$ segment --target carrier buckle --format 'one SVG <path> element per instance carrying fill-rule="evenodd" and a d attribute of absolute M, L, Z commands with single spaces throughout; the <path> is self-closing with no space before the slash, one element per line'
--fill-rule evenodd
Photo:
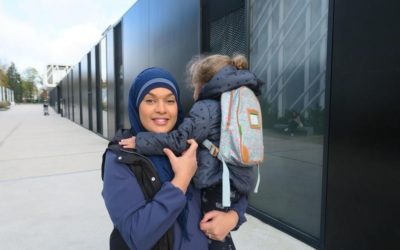
<path fill-rule="evenodd" d="M 219 152 L 219 148 L 214 145 L 215 144 L 212 144 L 210 150 L 209 150 L 211 154 L 213 157 L 217 157 L 217 156 Z"/>

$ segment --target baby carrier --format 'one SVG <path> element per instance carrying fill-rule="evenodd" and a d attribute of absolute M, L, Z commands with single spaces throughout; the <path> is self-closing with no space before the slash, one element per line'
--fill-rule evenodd
<path fill-rule="evenodd" d="M 221 96 L 221 134 L 219 148 L 206 138 L 202 143 L 210 152 L 213 156 L 218 158 L 223 163 L 222 184 L 222 205 L 226 207 L 230 206 L 230 186 L 229 171 L 226 164 L 228 163 L 236 166 L 243 167 L 259 166 L 262 162 L 264 158 L 264 151 L 262 125 L 262 118 L 260 105 L 256 96 L 252 90 L 247 87 L 243 86 L 239 88 L 224 92 Z M 260 180 L 259 167 L 258 169 L 258 177 L 254 192 L 257 192 Z"/>

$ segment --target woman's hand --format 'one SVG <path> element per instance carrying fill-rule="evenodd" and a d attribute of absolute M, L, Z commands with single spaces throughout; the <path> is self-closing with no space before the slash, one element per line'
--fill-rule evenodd
<path fill-rule="evenodd" d="M 200 228 L 205 234 L 209 238 L 213 240 L 223 241 L 230 231 L 234 229 L 239 221 L 239 217 L 236 211 L 232 210 L 225 212 L 214 210 L 206 213 L 203 218 L 200 222 Z"/>
<path fill-rule="evenodd" d="M 119 146 L 120 145 L 124 148 L 135 149 L 136 145 L 135 142 L 135 138 L 136 140 L 135 136 L 130 137 L 132 138 L 123 139 L 119 142 Z"/>
<path fill-rule="evenodd" d="M 173 152 L 169 149 L 165 148 L 166 149 L 162 149 L 169 159 L 173 170 L 175 174 L 174 178 L 171 181 L 172 184 L 180 189 L 185 193 L 189 184 L 197 169 L 197 164 L 196 153 L 198 145 L 195 140 L 191 139 L 187 141 L 190 146 L 186 151 L 182 153 L 182 156 L 176 157 Z"/>

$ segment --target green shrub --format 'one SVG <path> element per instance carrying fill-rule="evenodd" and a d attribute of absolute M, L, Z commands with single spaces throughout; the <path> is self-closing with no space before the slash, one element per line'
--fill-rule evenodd
<path fill-rule="evenodd" d="M 3 108 L 8 108 L 10 104 L 8 103 L 10 102 L 4 101 L 0 101 L 0 108 L 5 109 Z"/>

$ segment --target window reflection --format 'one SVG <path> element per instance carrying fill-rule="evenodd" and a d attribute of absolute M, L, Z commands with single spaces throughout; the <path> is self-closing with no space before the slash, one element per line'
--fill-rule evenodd
<path fill-rule="evenodd" d="M 250 0 L 250 60 L 251 70 L 266 82 L 260 99 L 263 111 L 263 116 L 265 151 L 265 161 L 260 170 L 262 176 L 259 193 L 250 195 L 250 204 L 254 207 L 283 222 L 319 238 L 321 202 L 324 117 L 327 33 L 328 0 L 296 1 L 283 1 L 279 0 L 265 1 Z"/>
<path fill-rule="evenodd" d="M 107 98 L 107 85 L 108 87 L 107 78 L 107 69 L 106 65 L 107 65 L 106 44 L 106 38 L 102 38 L 104 39 L 100 42 L 100 69 L 101 75 L 100 73 L 101 100 L 102 122 L 102 130 L 103 136 L 107 138 L 108 136 L 108 131 L 107 122 L 108 114 L 107 109 L 108 111 L 107 103 L 108 105 Z"/>

